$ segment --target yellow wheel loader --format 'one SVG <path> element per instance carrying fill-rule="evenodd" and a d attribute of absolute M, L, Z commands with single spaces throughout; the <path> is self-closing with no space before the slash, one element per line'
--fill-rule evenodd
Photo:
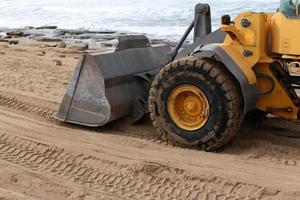
<path fill-rule="evenodd" d="M 290 120 L 298 120 L 300 103 L 296 91 L 300 86 L 300 77 L 293 73 L 300 67 L 300 0 L 282 0 L 278 11 L 274 13 L 262 13 L 246 12 L 239 15 L 233 20 L 227 15 L 222 16 L 220 29 L 211 33 L 211 17 L 209 4 L 198 4 L 195 8 L 195 17 L 177 46 L 172 50 L 167 46 L 151 46 L 148 39 L 143 36 L 127 36 L 119 38 L 119 44 L 115 52 L 103 54 L 84 55 L 79 62 L 57 115 L 58 120 L 90 126 L 102 126 L 114 120 L 128 117 L 136 121 L 149 112 L 153 124 L 162 140 L 181 146 L 197 147 L 209 151 L 216 150 L 230 141 L 237 133 L 244 119 L 256 117 L 260 119 L 268 114 Z M 181 47 L 192 30 L 194 30 L 194 40 L 192 44 Z"/>

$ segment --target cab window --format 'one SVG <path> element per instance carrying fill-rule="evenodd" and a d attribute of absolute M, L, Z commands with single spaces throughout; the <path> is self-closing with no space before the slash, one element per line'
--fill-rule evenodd
<path fill-rule="evenodd" d="M 290 18 L 299 17 L 300 11 L 300 4 L 299 6 L 300 1 L 298 0 L 281 0 L 280 8 L 281 12 L 283 12 L 286 16 Z"/>

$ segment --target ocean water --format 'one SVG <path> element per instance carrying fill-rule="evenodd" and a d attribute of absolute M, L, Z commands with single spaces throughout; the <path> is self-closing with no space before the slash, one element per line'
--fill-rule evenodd
<path fill-rule="evenodd" d="M 60 28 L 73 28 L 71 29 L 83 28 L 93 30 L 108 30 L 143 33 L 147 34 L 150 37 L 171 40 L 178 40 L 187 27 L 193 19 L 193 12 L 195 4 L 201 2 L 210 4 L 212 9 L 213 29 L 220 27 L 220 17 L 224 14 L 229 14 L 234 17 L 239 13 L 243 11 L 268 12 L 276 11 L 279 6 L 279 0 L 205 0 L 201 1 L 193 0 L 0 0 L 0 27 L 18 28 L 28 26 L 56 25 Z"/>

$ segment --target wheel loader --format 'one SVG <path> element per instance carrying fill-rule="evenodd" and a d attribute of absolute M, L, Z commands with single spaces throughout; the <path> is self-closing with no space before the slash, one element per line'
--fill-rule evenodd
<path fill-rule="evenodd" d="M 300 87 L 300 78 L 294 73 L 300 66 L 300 0 L 281 0 L 280 7 L 275 13 L 265 13 L 245 12 L 238 15 L 233 21 L 229 15 L 222 16 L 220 29 L 212 32 L 211 23 L 211 12 L 209 4 L 196 4 L 194 19 L 176 47 L 171 49 L 168 45 L 151 45 L 148 39 L 144 36 L 135 35 L 120 37 L 118 46 L 114 52 L 83 55 L 78 64 L 57 114 L 57 118 L 62 121 L 89 126 L 102 126 L 112 121 L 129 118 L 136 122 L 149 112 L 154 127 L 161 139 L 178 146 L 197 147 L 207 151 L 212 151 L 218 149 L 228 143 L 238 132 L 244 119 L 255 116 L 258 120 L 270 113 L 276 117 L 293 121 L 299 119 L 299 99 L 296 92 Z M 192 43 L 184 43 L 192 31 L 194 36 Z"/>

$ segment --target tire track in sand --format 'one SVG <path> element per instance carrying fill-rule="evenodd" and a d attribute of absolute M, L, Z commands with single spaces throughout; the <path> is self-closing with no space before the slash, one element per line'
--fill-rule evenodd
<path fill-rule="evenodd" d="M 82 186 L 86 186 L 94 191 L 99 191 L 109 193 L 115 196 L 119 196 L 123 198 L 138 199 L 204 199 L 222 200 L 237 199 L 266 199 L 278 195 L 280 192 L 276 190 L 272 190 L 255 185 L 235 182 L 237 183 L 227 181 L 219 177 L 203 177 L 191 176 L 182 170 L 169 167 L 158 163 L 146 162 L 137 163 L 132 165 L 122 165 L 109 161 L 102 160 L 91 156 L 68 151 L 66 149 L 37 142 L 8 134 L 0 134 L 0 158 L 8 162 L 13 163 L 40 173 L 46 174 L 67 180 L 70 180 Z"/>
<path fill-rule="evenodd" d="M 7 92 L 0 91 L 0 106 L 6 107 L 15 110 L 21 111 L 39 116 L 45 118 L 49 120 L 55 120 L 55 116 L 56 110 L 58 106 L 56 103 L 52 102 L 25 96 Z"/>
<path fill-rule="evenodd" d="M 41 118 L 53 124 L 64 127 L 73 127 L 77 125 L 66 123 L 62 123 L 56 119 L 56 113 L 59 105 L 55 102 L 51 102 L 46 100 L 39 99 L 34 97 L 30 97 L 22 95 L 9 92 L 1 91 L 0 89 L 0 106 L 14 110 L 19 111 L 33 115 Z M 148 135 L 150 134 L 143 134 L 138 131 L 132 133 L 124 131 L 119 130 L 115 131 L 112 128 L 110 131 L 117 135 L 120 135 L 132 137 L 145 140 L 159 143 L 163 143 L 156 134 Z M 88 127 L 81 126 L 77 127 L 85 130 L 90 130 L 97 131 L 97 128 L 92 129 Z M 116 124 L 117 127 L 121 125 Z"/>

